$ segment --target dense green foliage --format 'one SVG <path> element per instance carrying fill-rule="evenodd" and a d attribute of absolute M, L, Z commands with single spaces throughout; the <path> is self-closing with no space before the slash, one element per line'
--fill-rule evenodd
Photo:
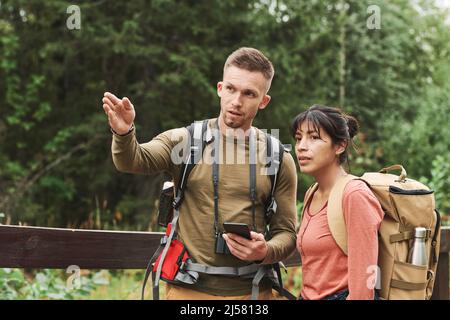
<path fill-rule="evenodd" d="M 69 275 L 65 275 L 63 270 L 56 270 L 46 269 L 30 273 L 26 273 L 19 269 L 11 269 L 5 268 L 0 270 L 0 300 L 22 299 L 29 300 L 56 299 L 60 300 L 65 299 L 85 299 L 90 296 L 95 289 L 100 286 L 109 284 L 109 273 L 102 271 L 81 276 L 76 284 L 73 283 Z"/>
<path fill-rule="evenodd" d="M 219 107 L 214 85 L 221 79 L 223 63 L 227 55 L 240 46 L 254 46 L 266 53 L 275 65 L 276 75 L 270 92 L 273 102 L 259 114 L 254 124 L 261 128 L 279 128 L 283 142 L 292 142 L 289 131 L 290 119 L 313 103 L 338 106 L 360 119 L 362 131 L 357 142 L 359 152 L 351 157 L 351 170 L 356 173 L 377 169 L 393 163 L 403 163 L 411 177 L 425 181 L 435 188 L 438 205 L 442 212 L 450 213 L 449 152 L 450 27 L 444 23 L 447 13 L 425 0 L 414 6 L 409 0 L 388 1 L 334 0 L 312 1 L 284 0 L 179 1 L 167 0 L 110 2 L 102 1 L 80 3 L 81 30 L 69 30 L 66 25 L 68 1 L 0 0 L 0 212 L 4 213 L 1 223 L 48 226 L 140 230 L 155 228 L 155 205 L 163 176 L 145 177 L 118 173 L 112 165 L 110 147 L 111 137 L 101 105 L 104 90 L 130 97 L 137 110 L 136 124 L 139 141 L 147 141 L 161 131 L 189 124 L 193 120 L 217 116 Z M 380 5 L 381 29 L 368 29 L 366 23 L 371 14 L 366 10 L 372 4 Z M 299 201 L 311 180 L 299 175 Z"/>

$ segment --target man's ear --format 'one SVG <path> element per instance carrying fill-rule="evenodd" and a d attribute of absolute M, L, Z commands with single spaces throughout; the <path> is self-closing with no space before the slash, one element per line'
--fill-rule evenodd
<path fill-rule="evenodd" d="M 221 97 L 221 93 L 223 86 L 223 82 L 221 81 L 217 83 L 217 94 L 220 98 Z"/>
<path fill-rule="evenodd" d="M 271 99 L 271 96 L 267 95 L 265 95 L 262 100 L 258 108 L 261 110 L 265 108 L 266 108 L 266 107 L 269 103 Z"/>

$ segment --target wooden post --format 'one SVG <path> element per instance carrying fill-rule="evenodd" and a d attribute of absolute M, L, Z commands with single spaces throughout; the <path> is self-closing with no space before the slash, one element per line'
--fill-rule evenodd
<path fill-rule="evenodd" d="M 440 252 L 438 266 L 436 272 L 436 278 L 433 291 L 432 300 L 449 300 L 449 293 L 450 289 L 449 278 L 449 263 L 450 241 L 450 227 L 442 227 L 441 232 Z"/>
<path fill-rule="evenodd" d="M 436 272 L 436 278 L 432 295 L 431 300 L 449 300 L 449 253 L 447 252 L 440 253 L 438 265 Z"/>

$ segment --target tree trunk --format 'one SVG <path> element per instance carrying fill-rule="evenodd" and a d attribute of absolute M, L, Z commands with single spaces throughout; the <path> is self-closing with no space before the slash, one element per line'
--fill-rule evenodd
<path fill-rule="evenodd" d="M 346 13 L 347 9 L 345 1 L 340 1 L 339 4 L 340 10 L 339 19 L 339 26 L 340 24 L 339 33 L 339 43 L 340 47 L 339 54 L 339 104 L 340 108 L 344 108 L 345 102 L 345 93 L 346 95 L 345 86 L 345 79 L 346 57 Z"/>

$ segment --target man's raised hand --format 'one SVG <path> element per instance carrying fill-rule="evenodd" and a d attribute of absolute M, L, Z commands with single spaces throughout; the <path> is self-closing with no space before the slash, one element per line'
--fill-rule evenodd
<path fill-rule="evenodd" d="M 127 97 L 120 99 L 113 94 L 109 92 L 105 92 L 102 100 L 103 104 L 103 108 L 105 112 L 108 117 L 109 124 L 112 129 L 118 134 L 124 134 L 128 133 L 133 123 L 135 116 L 135 111 L 133 105 Z"/>

